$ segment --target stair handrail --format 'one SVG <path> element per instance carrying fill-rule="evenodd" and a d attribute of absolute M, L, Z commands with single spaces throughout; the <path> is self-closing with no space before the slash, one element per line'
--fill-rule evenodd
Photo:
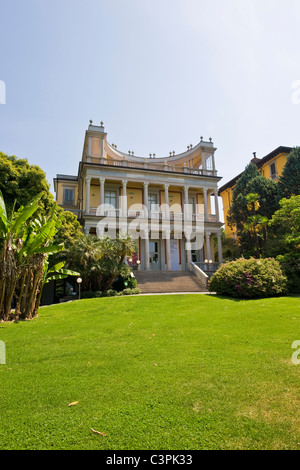
<path fill-rule="evenodd" d="M 203 271 L 193 262 L 192 261 L 190 262 L 191 270 L 200 280 L 205 286 L 206 288 L 208 284 L 209 276 Z"/>

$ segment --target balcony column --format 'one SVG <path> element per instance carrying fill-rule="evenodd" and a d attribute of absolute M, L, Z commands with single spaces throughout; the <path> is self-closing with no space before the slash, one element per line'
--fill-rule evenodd
<path fill-rule="evenodd" d="M 127 180 L 123 180 L 122 183 L 122 216 L 126 217 L 127 215 Z"/>
<path fill-rule="evenodd" d="M 219 232 L 217 233 L 218 249 L 218 260 L 221 265 L 223 262 L 222 244 L 221 237 L 221 232 Z"/>
<path fill-rule="evenodd" d="M 104 136 L 101 136 L 100 139 L 100 159 L 104 158 Z"/>
<path fill-rule="evenodd" d="M 92 138 L 89 134 L 88 139 L 87 154 L 88 157 L 91 157 L 92 155 Z"/>
<path fill-rule="evenodd" d="M 166 219 L 169 219 L 170 217 L 169 199 L 169 193 L 168 191 L 169 185 L 167 184 L 164 185 L 165 193 L 165 215 Z"/>
<path fill-rule="evenodd" d="M 191 252 L 191 244 L 190 240 L 186 238 L 185 241 L 185 247 L 186 255 L 187 265 L 186 267 L 189 271 L 191 268 L 191 259 L 192 261 Z"/>
<path fill-rule="evenodd" d="M 85 211 L 88 215 L 90 211 L 90 187 L 91 179 L 90 177 L 86 177 L 85 181 L 86 185 L 86 194 L 85 207 Z"/>
<path fill-rule="evenodd" d="M 145 270 L 150 270 L 149 253 L 149 231 L 147 228 L 144 232 L 144 241 L 145 247 L 144 245 L 145 261 Z"/>
<path fill-rule="evenodd" d="M 167 229 L 165 233 L 166 247 L 166 268 L 167 270 L 171 270 L 171 256 L 170 239 L 170 231 L 168 230 Z"/>
<path fill-rule="evenodd" d="M 208 221 L 208 201 L 207 188 L 203 188 L 204 204 L 204 220 L 207 221 Z"/>
<path fill-rule="evenodd" d="M 218 190 L 216 189 L 214 190 L 215 206 L 215 211 L 217 222 L 219 221 L 219 211 L 218 194 Z"/>
<path fill-rule="evenodd" d="M 145 217 L 148 217 L 149 208 L 148 197 L 148 188 L 149 184 L 148 182 L 144 182 L 144 205 Z"/>
<path fill-rule="evenodd" d="M 213 153 L 212 155 L 212 165 L 214 173 L 216 169 L 215 166 L 215 158 Z"/>
<path fill-rule="evenodd" d="M 189 206 L 189 196 L 188 192 L 189 190 L 189 186 L 185 185 L 184 188 L 184 216 L 186 220 L 191 218 L 188 216 L 190 215 Z"/>
<path fill-rule="evenodd" d="M 211 246 L 210 242 L 211 232 L 205 232 L 206 248 L 206 258 L 208 261 L 211 260 Z"/>
<path fill-rule="evenodd" d="M 101 207 L 101 215 L 104 215 L 104 211 L 105 197 L 105 178 L 99 178 L 100 184 L 100 199 L 99 203 Z"/>

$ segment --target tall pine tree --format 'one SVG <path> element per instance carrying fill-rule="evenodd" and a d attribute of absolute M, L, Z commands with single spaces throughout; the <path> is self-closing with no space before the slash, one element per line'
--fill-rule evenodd
<path fill-rule="evenodd" d="M 281 198 L 289 198 L 292 196 L 300 195 L 300 148 L 296 146 L 291 152 L 288 157 L 284 168 L 279 180 L 278 184 Z"/>

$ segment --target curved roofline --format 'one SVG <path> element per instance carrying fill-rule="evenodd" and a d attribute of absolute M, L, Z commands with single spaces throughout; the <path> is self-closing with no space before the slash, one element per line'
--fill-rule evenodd
<path fill-rule="evenodd" d="M 170 156 L 156 157 L 151 158 L 150 156 L 146 157 L 137 156 L 122 152 L 113 147 L 112 145 L 107 142 L 106 143 L 111 151 L 117 156 L 122 158 L 133 162 L 137 162 L 143 160 L 143 162 L 146 160 L 152 160 L 156 162 L 156 163 L 173 162 L 190 157 L 198 150 L 209 150 L 215 152 L 216 148 L 214 146 L 212 142 L 206 142 L 201 140 L 197 145 L 186 151 L 181 153 Z"/>

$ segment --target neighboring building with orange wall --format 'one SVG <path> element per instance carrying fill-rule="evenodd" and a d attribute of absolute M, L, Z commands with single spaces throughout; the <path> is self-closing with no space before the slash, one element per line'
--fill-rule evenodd
<path fill-rule="evenodd" d="M 262 158 L 257 158 L 255 152 L 251 162 L 255 164 L 262 175 L 277 182 L 281 175 L 289 154 L 294 149 L 291 147 L 280 146 L 264 157 Z M 233 190 L 238 179 L 242 176 L 243 172 L 242 172 L 219 189 L 219 196 L 222 196 L 225 227 L 225 237 L 235 237 L 236 231 L 234 227 L 230 228 L 227 222 L 227 217 L 231 204 Z"/>

